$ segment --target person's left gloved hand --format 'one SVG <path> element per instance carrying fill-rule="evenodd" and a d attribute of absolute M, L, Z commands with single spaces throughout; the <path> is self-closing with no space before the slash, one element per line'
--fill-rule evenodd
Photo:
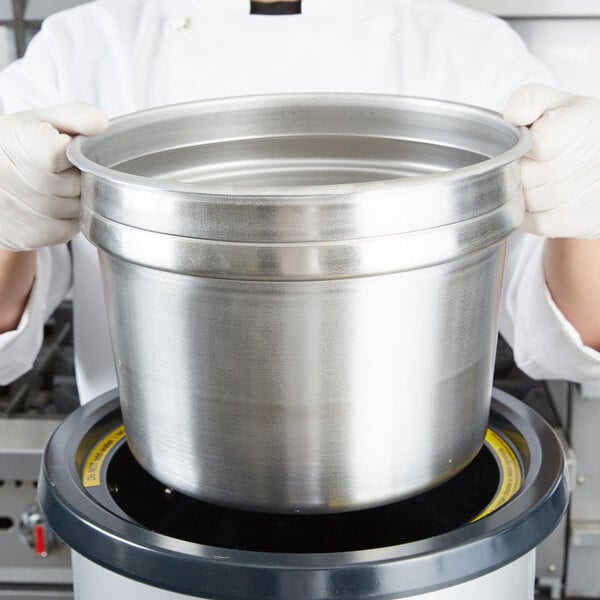
<path fill-rule="evenodd" d="M 515 125 L 528 125 L 533 135 L 532 148 L 521 161 L 521 168 L 526 211 L 522 229 L 545 237 L 582 238 L 587 239 L 600 238 L 600 100 L 588 97 L 577 96 L 539 84 L 528 84 L 516 90 L 510 98 L 504 111 L 504 118 Z"/>

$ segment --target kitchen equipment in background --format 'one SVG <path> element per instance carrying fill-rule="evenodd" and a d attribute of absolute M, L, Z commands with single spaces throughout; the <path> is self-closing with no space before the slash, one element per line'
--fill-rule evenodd
<path fill-rule="evenodd" d="M 515 129 L 495 113 L 463 105 L 420 99 L 377 95 L 309 94 L 236 98 L 165 107 L 116 119 L 105 134 L 90 139 L 78 138 L 69 149 L 70 160 L 82 170 L 82 232 L 98 246 L 125 422 L 133 454 L 146 470 L 176 490 L 216 503 L 273 512 L 327 512 L 384 504 L 435 485 L 461 470 L 480 450 L 487 423 L 506 237 L 523 218 L 518 161 L 529 145 L 528 131 Z"/>
<path fill-rule="evenodd" d="M 79 406 L 73 370 L 71 307 L 69 302 L 64 302 L 46 324 L 43 345 L 32 370 L 8 386 L 0 387 L 0 598 L 14 598 L 66 600 L 73 597 L 70 551 L 51 531 L 37 503 L 37 481 L 39 476 L 41 459 L 48 440 L 64 416 Z"/>
<path fill-rule="evenodd" d="M 150 477 L 134 460 L 128 448 L 116 392 L 104 395 L 69 416 L 53 437 L 46 452 L 40 483 L 40 501 L 52 527 L 74 550 L 74 583 L 77 600 L 123 600 L 142 596 L 148 599 L 219 598 L 225 600 L 309 600 L 369 598 L 373 600 L 408 598 L 427 600 L 463 600 L 467 598 L 526 600 L 533 598 L 534 548 L 555 527 L 565 509 L 569 495 L 561 446 L 551 428 L 532 410 L 503 392 L 495 391 L 485 445 L 466 469 L 434 490 L 393 504 L 363 511 L 315 515 L 290 515 L 255 513 L 216 506 L 179 494 Z"/>
<path fill-rule="evenodd" d="M 60 422 L 58 419 L 0 419 L 0 598 L 26 598 L 30 600 L 45 598 L 63 599 L 72 597 L 72 580 L 70 554 L 69 549 L 54 535 L 37 503 L 37 480 L 39 476 L 41 458 L 47 441 Z"/>

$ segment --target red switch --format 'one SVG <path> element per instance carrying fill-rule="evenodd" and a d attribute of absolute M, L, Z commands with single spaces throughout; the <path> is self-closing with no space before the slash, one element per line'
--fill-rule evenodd
<path fill-rule="evenodd" d="M 47 557 L 52 551 L 58 542 L 56 537 L 47 523 L 45 517 L 37 504 L 33 504 L 26 509 L 21 515 L 19 519 L 18 526 L 19 536 L 23 542 L 33 550 L 36 556 L 43 558 Z"/>
<path fill-rule="evenodd" d="M 38 523 L 34 526 L 35 548 L 35 554 L 41 557 L 46 557 L 48 554 L 47 538 L 46 533 L 46 528 L 45 524 Z"/>

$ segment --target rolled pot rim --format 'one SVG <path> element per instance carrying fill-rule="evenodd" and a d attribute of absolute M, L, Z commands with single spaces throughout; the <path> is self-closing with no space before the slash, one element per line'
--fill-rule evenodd
<path fill-rule="evenodd" d="M 152 108 L 128 114 L 112 119 L 106 132 L 95 137 L 76 136 L 67 148 L 67 156 L 70 162 L 81 171 L 118 185 L 167 192 L 178 192 L 215 198 L 269 198 L 355 196 L 364 192 L 387 191 L 408 187 L 444 185 L 453 182 L 485 175 L 496 169 L 501 168 L 521 158 L 531 146 L 531 136 L 527 127 L 517 127 L 505 121 L 500 113 L 480 107 L 451 101 L 400 95 L 360 93 L 302 93 L 298 94 L 268 94 L 201 100 Z M 309 185 L 271 186 L 228 185 L 178 181 L 130 174 L 103 165 L 87 156 L 88 152 L 98 148 L 107 137 L 122 132 L 135 123 L 137 127 L 144 127 L 159 120 L 164 116 L 179 112 L 184 116 L 200 108 L 205 112 L 237 106 L 240 110 L 256 108 L 264 104 L 268 100 L 272 108 L 324 106 L 356 107 L 360 106 L 409 108 L 423 112 L 444 108 L 464 117 L 471 117 L 473 121 L 487 121 L 516 134 L 517 143 L 501 154 L 467 166 L 444 172 L 363 182 Z"/>

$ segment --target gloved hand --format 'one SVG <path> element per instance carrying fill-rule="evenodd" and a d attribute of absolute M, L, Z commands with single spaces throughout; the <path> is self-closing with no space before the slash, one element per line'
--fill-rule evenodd
<path fill-rule="evenodd" d="M 108 119 L 104 113 L 84 102 L 76 102 L 41 110 L 27 111 L 0 117 L 0 247 L 15 251 L 28 250 L 67 241 L 78 232 L 78 223 L 80 187 L 80 173 L 66 159 L 66 148 L 74 134 L 92 135 L 102 133 L 108 125 Z"/>
<path fill-rule="evenodd" d="M 505 119 L 516 125 L 529 125 L 533 136 L 532 148 L 521 161 L 521 168 L 525 199 L 526 211 L 522 229 L 545 237 L 600 238 L 600 100 L 588 97 L 577 96 L 539 84 L 529 84 L 518 89 L 510 98 L 504 112 Z"/>

